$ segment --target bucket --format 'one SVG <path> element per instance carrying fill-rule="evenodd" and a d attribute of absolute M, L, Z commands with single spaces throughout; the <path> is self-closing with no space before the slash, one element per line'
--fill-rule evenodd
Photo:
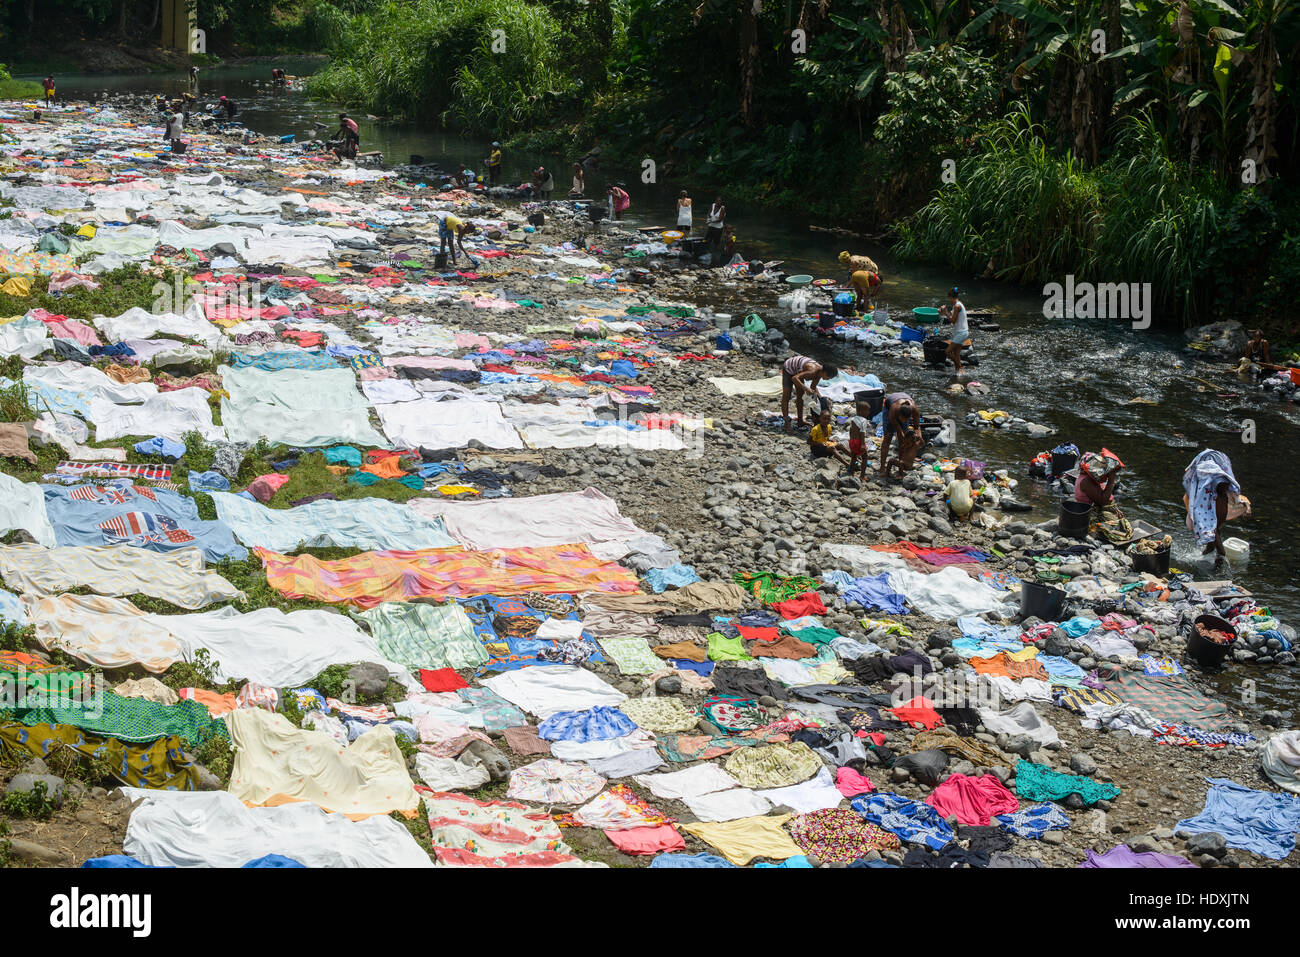
<path fill-rule="evenodd" d="M 834 327 L 838 315 L 834 312 L 819 312 L 817 315 L 817 325 L 820 330 L 828 330 Z"/>
<path fill-rule="evenodd" d="M 939 318 L 939 312 L 937 308 L 933 307 L 915 307 L 912 311 L 914 321 L 925 324 L 934 324 L 938 322 Z"/>
<path fill-rule="evenodd" d="M 1232 564 L 1242 564 L 1249 560 L 1250 544 L 1239 538 L 1231 537 L 1223 540 L 1225 558 Z"/>
<path fill-rule="evenodd" d="M 1065 590 L 1026 581 L 1021 583 L 1021 618 L 1037 617 L 1045 621 L 1059 621 L 1066 597 Z"/>
<path fill-rule="evenodd" d="M 1077 461 L 1077 455 L 1070 453 L 1052 453 L 1052 463 L 1051 474 L 1055 476 L 1063 474 L 1074 468 Z"/>
<path fill-rule="evenodd" d="M 1232 649 L 1235 642 L 1222 644 L 1208 640 L 1196 631 L 1195 625 L 1203 624 L 1212 629 L 1224 631 L 1236 637 L 1236 630 L 1229 622 L 1217 616 L 1206 614 L 1197 617 L 1187 639 L 1186 649 L 1189 656 L 1202 665 L 1211 667 L 1219 665 Z"/>
<path fill-rule="evenodd" d="M 924 331 L 913 327 L 904 325 L 900 331 L 900 339 L 904 342 L 924 342 L 926 335 Z"/>
<path fill-rule="evenodd" d="M 810 275 L 804 275 L 799 275 L 789 276 L 785 278 L 787 283 L 793 286 L 805 286 L 811 283 L 814 278 Z"/>
<path fill-rule="evenodd" d="M 924 361 L 934 365 L 942 365 L 947 363 L 947 342 L 937 338 L 932 338 L 924 341 L 923 345 Z"/>
<path fill-rule="evenodd" d="M 1134 572 L 1139 573 L 1145 572 L 1163 578 L 1168 576 L 1170 565 L 1170 549 L 1166 549 L 1160 551 L 1147 553 L 1131 552 L 1132 566 Z"/>
<path fill-rule="evenodd" d="M 873 418 L 883 410 L 884 394 L 883 389 L 866 389 L 857 391 L 853 395 L 855 404 L 864 403 L 868 405 L 870 412 L 869 417 Z"/>
<path fill-rule="evenodd" d="M 1288 370 L 1291 381 L 1295 386 L 1300 386 L 1300 368 L 1292 368 Z"/>
<path fill-rule="evenodd" d="M 732 314 L 715 314 L 713 318 L 715 326 L 719 329 L 724 330 L 730 329 L 732 325 Z"/>
<path fill-rule="evenodd" d="M 1058 533 L 1063 536 L 1081 539 L 1086 536 L 1089 526 L 1089 518 L 1092 508 L 1092 503 L 1079 503 L 1070 498 L 1062 498 L 1058 522 Z"/>

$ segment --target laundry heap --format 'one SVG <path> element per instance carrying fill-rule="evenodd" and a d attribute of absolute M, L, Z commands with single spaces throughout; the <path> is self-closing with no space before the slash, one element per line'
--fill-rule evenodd
<path fill-rule="evenodd" d="M 713 312 L 685 301 L 693 269 L 648 288 L 628 270 L 661 250 L 616 226 L 596 231 L 571 214 L 534 227 L 520 207 L 338 162 L 291 144 L 242 144 L 197 132 L 181 155 L 160 148 L 162 130 L 133 114 L 69 105 L 35 122 L 16 106 L 1 110 L 0 393 L 19 414 L 0 425 L 0 611 L 7 639 L 0 670 L 27 685 L 53 677 L 78 690 L 108 681 L 95 710 L 60 697 L 0 714 L 0 754 L 7 773 L 65 751 L 98 768 L 130 804 L 119 843 L 64 856 L 93 866 L 784 867 L 1166 867 L 1285 860 L 1299 822 L 1296 731 L 1267 737 L 1180 665 L 1181 629 L 1205 609 L 1195 581 L 1137 573 L 1109 544 L 1065 545 L 1042 527 L 1001 522 L 960 534 L 930 521 L 930 494 L 954 463 L 929 455 L 902 487 L 878 493 L 818 472 L 740 406 L 780 395 L 753 352 L 719 349 Z M 438 218 L 449 212 L 477 225 L 469 263 L 438 264 Z M 1055 621 L 1020 614 L 1022 582 L 1063 582 L 1070 604 Z M 1232 618 L 1281 643 L 1294 637 L 1259 604 L 1238 603 Z M 877 378 L 849 372 L 831 390 L 840 409 Z M 143 275 L 152 300 L 121 300 Z M 1119 829 L 1092 828 L 1094 811 L 1111 811 Z M 991 500 L 1011 483 L 990 471 Z"/>

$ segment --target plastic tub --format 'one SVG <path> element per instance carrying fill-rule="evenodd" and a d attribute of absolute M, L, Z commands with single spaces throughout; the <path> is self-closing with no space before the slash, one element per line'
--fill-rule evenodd
<path fill-rule="evenodd" d="M 939 320 L 939 312 L 937 308 L 933 307 L 915 307 L 912 311 L 914 321 L 919 323 L 928 324 L 936 324 Z"/>
<path fill-rule="evenodd" d="M 1233 648 L 1237 634 L 1235 628 L 1225 620 L 1215 615 L 1202 615 L 1196 618 L 1187 639 L 1186 649 L 1188 654 L 1202 666 L 1218 666 Z M 1210 628 L 1226 632 L 1233 636 L 1234 641 L 1222 644 L 1210 640 L 1197 633 L 1195 625 L 1203 624 Z"/>
<path fill-rule="evenodd" d="M 1145 572 L 1162 578 L 1168 576 L 1170 565 L 1170 549 L 1166 549 L 1160 551 L 1149 553 L 1130 552 L 1132 563 L 1133 571 L 1137 573 Z"/>
<path fill-rule="evenodd" d="M 1225 557 L 1231 564 L 1240 564 L 1248 561 L 1250 550 L 1249 543 L 1239 538 L 1231 537 L 1223 540 Z"/>
<path fill-rule="evenodd" d="M 1024 581 L 1021 585 L 1021 618 L 1037 617 L 1045 621 L 1059 621 L 1067 594 L 1064 590 L 1032 582 Z"/>
<path fill-rule="evenodd" d="M 1092 503 L 1079 503 L 1070 498 L 1062 498 L 1058 521 L 1058 533 L 1063 536 L 1081 539 L 1086 536 L 1089 526 L 1089 518 L 1092 508 Z"/>
<path fill-rule="evenodd" d="M 789 276 L 785 279 L 787 283 L 794 286 L 805 286 L 811 283 L 814 278 L 810 275 L 796 275 L 794 276 Z"/>
<path fill-rule="evenodd" d="M 904 342 L 923 342 L 926 337 L 925 331 L 913 327 L 904 325 L 900 331 L 900 339 Z"/>
<path fill-rule="evenodd" d="M 722 330 L 727 330 L 731 328 L 733 318 L 731 314 L 714 314 L 713 319 L 715 326 Z"/>
<path fill-rule="evenodd" d="M 853 395 L 855 404 L 859 403 L 863 403 L 867 404 L 870 410 L 870 418 L 873 418 L 883 410 L 884 394 L 883 389 L 866 389 L 857 391 Z"/>

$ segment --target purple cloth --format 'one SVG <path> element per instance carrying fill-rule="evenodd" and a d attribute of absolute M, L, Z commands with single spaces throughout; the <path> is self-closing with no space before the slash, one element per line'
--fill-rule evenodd
<path fill-rule="evenodd" d="M 1086 860 L 1078 866 L 1082 869 L 1122 868 L 1142 868 L 1151 869 L 1174 868 L 1197 868 L 1195 864 L 1180 856 L 1149 852 L 1137 853 L 1124 843 L 1101 854 L 1091 850 L 1086 851 Z"/>

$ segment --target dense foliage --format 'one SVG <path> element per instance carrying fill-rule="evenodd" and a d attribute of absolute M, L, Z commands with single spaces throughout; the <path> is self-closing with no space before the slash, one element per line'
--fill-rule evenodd
<path fill-rule="evenodd" d="M 1296 201 L 1300 6 L 1295 0 L 276 0 L 202 0 L 200 16 L 217 37 L 256 46 L 291 41 L 334 58 L 314 83 L 316 93 L 375 112 L 425 119 L 543 149 L 583 152 L 599 143 L 606 166 L 636 169 L 642 157 L 653 157 L 661 176 L 723 187 L 736 199 L 758 200 L 836 223 L 898 227 L 901 252 L 943 261 L 1019 281 L 1059 280 L 1063 270 L 1114 282 L 1138 273 L 1154 283 L 1161 308 L 1189 320 L 1222 311 L 1278 313 L 1299 274 Z M 67 0 L 53 16 L 112 25 L 149 18 L 157 0 Z M 0 0 L 0 30 L 21 37 L 30 0 Z"/>

